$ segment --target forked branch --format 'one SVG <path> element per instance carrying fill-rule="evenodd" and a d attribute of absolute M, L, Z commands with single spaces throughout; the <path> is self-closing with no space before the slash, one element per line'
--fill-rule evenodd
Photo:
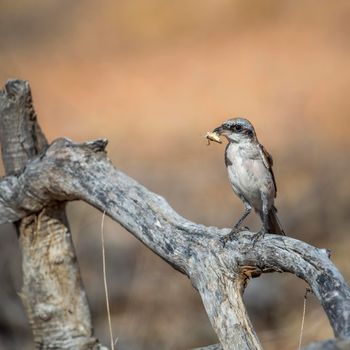
<path fill-rule="evenodd" d="M 243 350 L 261 349 L 260 343 L 249 320 L 242 298 L 242 293 L 250 277 L 266 272 L 290 272 L 306 281 L 324 308 L 336 337 L 348 343 L 350 336 L 350 290 L 340 273 L 330 260 L 326 250 L 313 247 L 304 242 L 287 237 L 268 235 L 253 246 L 251 232 L 243 232 L 233 241 L 223 247 L 219 238 L 230 230 L 204 226 L 187 220 L 174 211 L 162 197 L 151 192 L 131 178 L 115 168 L 105 154 L 106 140 L 100 140 L 79 144 L 66 139 L 58 139 L 46 149 L 30 160 L 21 172 L 3 178 L 0 182 L 0 223 L 14 222 L 52 206 L 72 200 L 82 200 L 102 211 L 118 222 L 153 251 L 178 270 L 187 275 L 200 294 L 205 308 L 223 349 Z"/>

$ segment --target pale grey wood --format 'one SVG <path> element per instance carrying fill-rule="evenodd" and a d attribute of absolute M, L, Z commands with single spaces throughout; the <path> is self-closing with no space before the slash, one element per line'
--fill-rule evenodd
<path fill-rule="evenodd" d="M 106 139 L 77 144 L 67 139 L 58 139 L 29 161 L 23 170 L 13 169 L 14 174 L 7 176 L 0 181 L 0 223 L 11 222 L 21 219 L 27 220 L 40 212 L 61 209 L 66 201 L 83 200 L 102 211 L 118 222 L 153 251 L 178 270 L 187 275 L 200 294 L 209 318 L 223 349 L 242 350 L 262 349 L 260 343 L 251 324 L 242 300 L 243 291 L 250 278 L 268 272 L 290 272 L 303 279 L 307 282 L 325 310 L 336 338 L 348 341 L 350 337 L 350 289 L 341 274 L 330 260 L 328 251 L 311 246 L 304 242 L 287 237 L 268 235 L 253 246 L 252 232 L 241 232 L 237 238 L 223 247 L 218 238 L 228 233 L 230 229 L 219 229 L 215 227 L 206 227 L 183 218 L 171 208 L 165 199 L 147 189 L 114 167 L 105 153 Z M 60 218 L 55 214 L 51 218 L 56 220 Z"/>
<path fill-rule="evenodd" d="M 28 82 L 20 80 L 11 80 L 6 83 L 4 89 L 0 91 L 0 139 L 3 161 L 7 174 L 15 173 L 19 171 L 26 165 L 27 161 L 40 152 L 47 146 L 47 141 L 41 130 L 37 120 L 36 114 L 33 107 L 31 91 Z"/>
<path fill-rule="evenodd" d="M 11 211 L 20 217 L 26 212 L 36 211 L 56 201 L 75 200 L 81 199 L 104 211 L 112 218 L 117 221 L 155 252 L 177 269 L 188 275 L 201 295 L 206 311 L 224 349 L 259 349 L 260 345 L 252 328 L 241 298 L 242 293 L 249 276 L 256 276 L 262 273 L 275 271 L 292 273 L 303 279 L 308 283 L 325 310 L 336 337 L 348 338 L 350 334 L 350 290 L 344 279 L 329 258 L 327 250 L 313 247 L 304 242 L 287 237 L 268 235 L 254 246 L 252 242 L 252 232 L 243 232 L 237 236 L 237 240 L 228 243 L 224 249 L 218 238 L 230 230 L 200 225 L 187 220 L 176 213 L 162 197 L 153 193 L 114 167 L 105 154 L 106 140 L 100 140 L 81 144 L 77 144 L 67 139 L 58 139 L 45 152 L 30 162 L 21 174 L 7 177 L 0 182 L 0 188 L 9 194 L 17 194 L 2 203 L 10 203 Z M 1 204 L 0 212 L 6 212 L 6 205 Z M 1 217 L 0 222 L 7 222 L 9 217 Z"/>
<path fill-rule="evenodd" d="M 222 350 L 222 346 L 219 344 L 213 344 L 215 345 L 210 345 L 205 347 L 195 348 L 190 350 Z"/>
<path fill-rule="evenodd" d="M 22 211 L 23 215 L 19 218 L 11 208 L 5 213 L 0 209 L 0 214 L 2 218 L 9 216 L 12 222 L 22 219 L 16 223 L 22 255 L 23 286 L 20 293 L 32 330 L 36 349 L 96 349 L 100 347 L 99 343 L 92 335 L 91 318 L 86 296 L 81 281 L 69 227 L 65 213 L 65 201 L 48 203 L 46 207 L 39 206 L 35 212 Z M 28 161 L 46 149 L 47 142 L 40 129 L 33 106 L 30 88 L 27 82 L 19 80 L 8 81 L 0 94 L 0 140 L 4 166 L 7 174 L 13 174 L 11 178 L 5 178 L 4 182 L 15 178 L 26 165 Z M 28 204 L 21 194 L 21 190 L 10 193 L 12 185 L 0 187 L 0 203 L 6 202 L 11 206 L 11 198 L 25 208 Z M 28 188 L 28 193 L 32 198 L 36 198 L 35 188 Z"/>
<path fill-rule="evenodd" d="M 350 348 L 350 340 L 346 339 L 347 340 L 341 339 L 333 339 L 329 340 L 323 341 L 313 343 L 307 346 L 302 348 L 302 350 L 349 350 Z"/>

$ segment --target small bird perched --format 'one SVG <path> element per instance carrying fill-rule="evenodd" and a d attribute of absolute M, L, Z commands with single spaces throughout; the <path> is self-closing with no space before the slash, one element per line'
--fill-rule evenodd
<path fill-rule="evenodd" d="M 245 210 L 242 216 L 234 226 L 230 234 L 223 238 L 224 244 L 233 238 L 235 234 L 241 230 L 241 225 L 244 220 L 250 213 L 252 208 L 260 215 L 263 224 L 261 230 L 255 235 L 255 241 L 261 237 L 267 232 L 276 234 L 285 235 L 277 216 L 277 210 L 274 205 L 274 199 L 276 196 L 277 190 L 275 178 L 272 169 L 273 161 L 271 156 L 259 142 L 256 135 L 253 125 L 246 119 L 242 118 L 236 118 L 228 120 L 218 127 L 213 130 L 214 134 L 226 136 L 228 143 L 225 150 L 225 163 L 227 168 L 230 181 L 234 192 L 242 201 L 245 207 Z"/>

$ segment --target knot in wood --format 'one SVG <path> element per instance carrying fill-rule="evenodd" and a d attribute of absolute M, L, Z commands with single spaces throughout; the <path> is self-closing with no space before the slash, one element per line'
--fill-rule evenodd
<path fill-rule="evenodd" d="M 53 316 L 57 308 L 53 305 L 49 304 L 41 303 L 36 305 L 36 316 L 40 318 L 41 320 L 45 321 L 49 321 Z"/>

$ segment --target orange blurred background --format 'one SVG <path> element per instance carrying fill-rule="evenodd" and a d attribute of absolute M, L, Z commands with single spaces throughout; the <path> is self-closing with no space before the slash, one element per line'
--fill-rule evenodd
<path fill-rule="evenodd" d="M 229 117 L 244 116 L 253 122 L 260 140 L 274 157 L 274 168 L 278 186 L 277 205 L 285 230 L 289 235 L 332 250 L 332 258 L 346 278 L 350 278 L 350 268 L 348 263 L 350 191 L 349 181 L 350 109 L 350 3 L 346 1 L 293 1 L 195 0 L 172 2 L 157 0 L 82 1 L 4 0 L 0 3 L 0 78 L 2 86 L 8 78 L 24 78 L 30 82 L 40 123 L 49 140 L 64 136 L 79 141 L 105 137 L 109 139 L 108 153 L 115 165 L 155 192 L 162 194 L 180 214 L 196 222 L 223 227 L 231 227 L 244 207 L 231 191 L 223 161 L 224 146 L 215 144 L 207 147 L 203 135 Z M 118 349 L 187 349 L 217 342 L 200 300 L 190 281 L 167 265 L 114 222 L 106 218 L 107 259 L 114 334 L 118 339 Z M 292 276 L 276 274 L 262 277 L 251 282 L 246 292 L 246 300 L 251 318 L 266 349 L 295 349 L 298 343 L 306 284 Z M 101 214 L 83 203 L 70 203 L 68 211 L 84 283 L 90 300 L 96 336 L 108 345 L 108 328 L 102 284 L 100 234 Z M 30 332 L 18 295 L 21 286 L 20 259 L 16 236 L 11 225 L 0 226 L 0 349 L 32 349 Z M 308 296 L 303 344 L 333 336 L 328 322 L 315 298 Z M 261 222 L 252 214 L 247 223 L 256 231 Z"/>

